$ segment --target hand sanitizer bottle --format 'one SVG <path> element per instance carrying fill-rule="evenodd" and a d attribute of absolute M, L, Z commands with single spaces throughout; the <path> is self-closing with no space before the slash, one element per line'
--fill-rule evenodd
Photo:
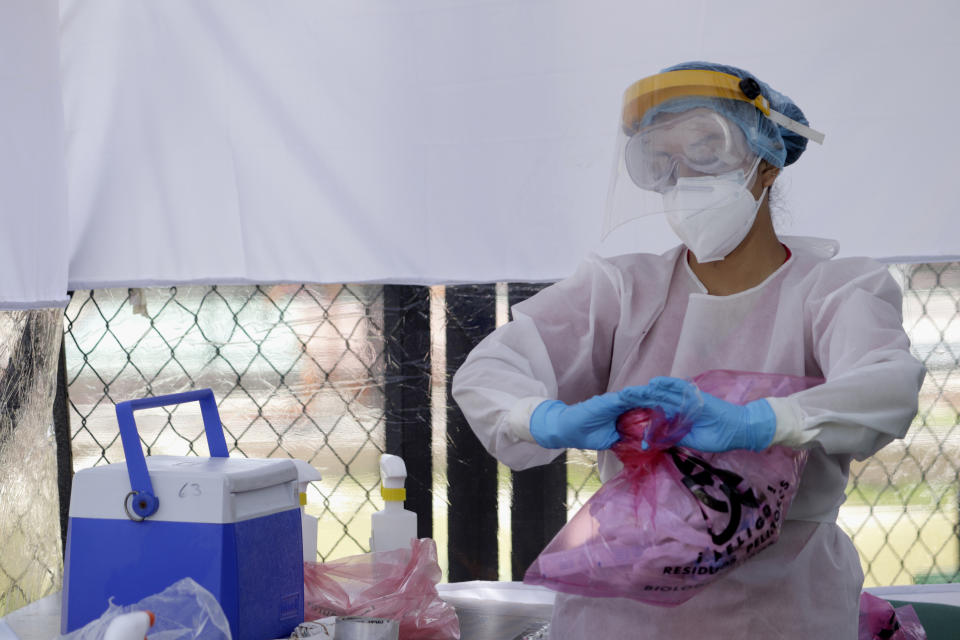
<path fill-rule="evenodd" d="M 412 542 L 417 536 L 417 517 L 415 513 L 404 509 L 406 468 L 401 457 L 383 453 L 380 460 L 381 486 L 381 495 L 385 502 L 384 509 L 372 514 L 372 536 L 370 541 L 371 551 L 377 552 L 410 547 Z"/>
<path fill-rule="evenodd" d="M 317 556 L 318 528 L 318 519 L 314 516 L 307 514 L 305 510 L 307 486 L 310 482 L 321 480 L 321 475 L 318 471 L 305 461 L 294 459 L 297 471 L 302 530 L 303 558 L 304 562 L 316 562 Z"/>

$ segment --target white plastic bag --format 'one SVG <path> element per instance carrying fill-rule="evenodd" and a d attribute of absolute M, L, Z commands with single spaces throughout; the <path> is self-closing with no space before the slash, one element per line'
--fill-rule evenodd
<path fill-rule="evenodd" d="M 117 606 L 111 602 L 108 608 L 101 617 L 68 634 L 61 636 L 61 640 L 102 640 L 109 624 L 119 615 L 133 611 L 152 611 L 155 616 L 155 623 L 146 636 L 151 640 L 231 640 L 229 624 L 221 607 L 213 595 L 191 578 L 184 578 L 161 592 L 147 597 L 133 605 Z"/>

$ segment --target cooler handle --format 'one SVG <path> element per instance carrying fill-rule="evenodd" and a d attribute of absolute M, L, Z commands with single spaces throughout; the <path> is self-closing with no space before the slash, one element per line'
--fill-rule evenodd
<path fill-rule="evenodd" d="M 132 506 L 133 510 L 142 520 L 156 512 L 160 501 L 154 494 L 141 445 L 133 413 L 137 410 L 199 401 L 209 450 L 211 457 L 228 457 L 228 451 L 214 395 L 210 388 L 185 392 L 138 399 L 115 404 L 116 412 L 131 488 L 124 505 L 133 495 Z"/>

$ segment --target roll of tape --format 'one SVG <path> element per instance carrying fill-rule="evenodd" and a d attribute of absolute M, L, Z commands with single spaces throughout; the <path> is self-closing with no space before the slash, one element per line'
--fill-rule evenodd
<path fill-rule="evenodd" d="M 399 625 L 397 621 L 384 618 L 369 618 L 352 616 L 336 618 L 334 640 L 399 640 Z"/>

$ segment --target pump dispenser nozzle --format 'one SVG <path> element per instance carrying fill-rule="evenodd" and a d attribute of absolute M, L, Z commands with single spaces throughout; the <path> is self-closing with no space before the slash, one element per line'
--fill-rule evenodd
<path fill-rule="evenodd" d="M 407 474 L 405 464 L 402 458 L 389 454 L 382 454 L 380 462 L 381 488 L 381 496 L 387 501 L 398 501 L 402 503 L 405 499 L 405 481 Z"/>

